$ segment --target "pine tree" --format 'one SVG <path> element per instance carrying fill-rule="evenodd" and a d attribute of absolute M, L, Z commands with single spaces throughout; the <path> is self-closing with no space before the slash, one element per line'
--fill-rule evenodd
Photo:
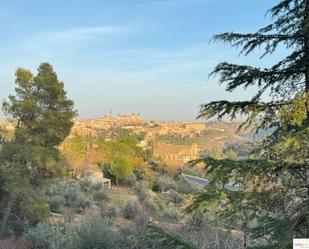
<path fill-rule="evenodd" d="M 230 102 L 225 100 L 212 102 L 202 105 L 199 116 L 205 118 L 218 118 L 229 117 L 233 119 L 242 114 L 247 118 L 243 125 L 253 125 L 258 124 L 258 129 L 274 129 L 275 131 L 253 151 L 253 157 L 242 160 L 204 158 L 200 160 L 205 163 L 207 172 L 212 181 L 205 193 L 197 196 L 190 210 L 203 209 L 210 203 L 218 202 L 218 210 L 224 223 L 230 217 L 237 218 L 228 224 L 238 224 L 235 229 L 242 230 L 247 236 L 243 246 L 247 248 L 292 248 L 292 237 L 309 238 L 309 0 L 282 0 L 268 11 L 274 22 L 254 33 L 245 34 L 233 33 L 224 33 L 214 36 L 214 41 L 222 41 L 240 49 L 242 54 L 247 55 L 258 49 L 264 49 L 261 59 L 276 52 L 276 50 L 285 47 L 288 55 L 269 68 L 263 68 L 233 64 L 225 62 L 218 65 L 211 75 L 219 76 L 219 84 L 226 84 L 226 90 L 230 92 L 240 87 L 258 86 L 258 90 L 253 97 L 247 101 Z M 242 186 L 241 194 L 215 187 L 219 184 L 224 184 L 231 181 Z M 271 101 L 263 101 L 265 93 L 271 96 Z M 243 213 L 247 215 L 238 215 Z"/>
<path fill-rule="evenodd" d="M 69 133 L 73 124 L 77 112 L 73 109 L 74 103 L 67 98 L 63 83 L 59 81 L 51 65 L 47 63 L 43 63 L 39 66 L 37 75 L 33 76 L 31 72 L 27 70 L 19 68 L 16 72 L 16 96 L 10 95 L 9 100 L 3 103 L 3 110 L 15 125 L 14 136 L 10 141 L 4 141 L 1 146 L 0 157 L 0 177 L 4 179 L 0 184 L 1 193 L 0 200 L 0 204 L 5 205 L 0 226 L 0 237 L 3 237 L 12 212 L 20 220 L 36 221 L 47 214 L 48 210 L 48 206 L 41 195 L 39 190 L 44 180 L 52 176 L 62 174 L 66 171 L 59 154 L 58 147 Z"/>

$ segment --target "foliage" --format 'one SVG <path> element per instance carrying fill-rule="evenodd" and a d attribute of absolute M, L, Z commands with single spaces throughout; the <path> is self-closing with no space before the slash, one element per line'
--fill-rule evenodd
<path fill-rule="evenodd" d="M 98 190 L 93 193 L 93 199 L 96 201 L 104 201 L 106 202 L 110 200 L 110 193 L 107 189 L 103 188 L 100 190 Z"/>
<path fill-rule="evenodd" d="M 177 222 L 180 220 L 181 216 L 180 212 L 177 209 L 171 208 L 164 210 L 163 211 L 161 215 L 164 219 L 166 219 L 170 221 Z"/>
<path fill-rule="evenodd" d="M 196 247 L 190 243 L 185 241 L 179 236 L 170 233 L 165 231 L 161 228 L 154 226 L 148 226 L 148 229 L 142 234 L 141 239 L 150 244 L 153 246 L 149 248 L 175 249 L 195 249 Z"/>
<path fill-rule="evenodd" d="M 269 68 L 261 68 L 244 65 L 239 65 L 223 62 L 216 67 L 212 75 L 219 75 L 219 82 L 226 85 L 226 90 L 231 92 L 240 87 L 256 86 L 260 90 L 249 100 L 232 102 L 223 100 L 207 103 L 201 106 L 200 117 L 209 118 L 222 118 L 227 116 L 233 119 L 241 115 L 247 118 L 243 126 L 256 125 L 258 129 L 270 129 L 274 132 L 252 151 L 250 158 L 227 158 L 219 160 L 212 158 L 207 158 L 197 161 L 205 163 L 207 173 L 211 181 L 204 192 L 197 196 L 190 210 L 202 210 L 208 212 L 211 207 L 216 209 L 217 215 L 227 229 L 235 228 L 243 233 L 243 248 L 290 248 L 292 239 L 296 237 L 309 237 L 309 190 L 308 174 L 309 144 L 309 51 L 309 2 L 305 0 L 280 0 L 269 12 L 273 19 L 272 23 L 254 33 L 245 34 L 233 33 L 223 33 L 215 36 L 213 40 L 228 43 L 237 48 L 241 48 L 241 53 L 247 55 L 257 49 L 263 48 L 264 52 L 261 57 L 273 54 L 277 48 L 286 47 L 289 55 Z M 240 185 L 243 191 L 231 191 L 223 188 L 218 189 L 218 184 L 226 184 L 230 182 Z M 271 96 L 270 101 L 262 101 L 266 94 Z"/>
<path fill-rule="evenodd" d="M 50 186 L 46 192 L 46 194 L 49 205 L 54 212 L 60 212 L 62 206 L 70 207 L 76 212 L 80 212 L 91 204 L 91 199 L 85 195 L 85 194 L 82 190 L 80 185 L 77 181 L 73 180 L 69 180 L 65 182 L 56 181 Z"/>
<path fill-rule="evenodd" d="M 71 244 L 74 239 L 67 225 L 65 224 L 52 224 L 40 223 L 34 227 L 29 229 L 23 236 L 32 243 L 34 249 L 69 249 Z"/>
<path fill-rule="evenodd" d="M 122 209 L 122 213 L 124 217 L 125 218 L 131 220 L 135 218 L 139 213 L 141 209 L 140 205 L 135 201 L 128 201 L 124 206 Z"/>
<path fill-rule="evenodd" d="M 158 176 L 154 181 L 152 188 L 153 191 L 158 192 L 164 192 L 170 189 L 174 189 L 176 188 L 174 180 L 170 177 L 166 175 L 162 175 L 164 176 Z"/>
<path fill-rule="evenodd" d="M 9 140 L 1 139 L 0 165 L 1 165 L 0 173 L 3 180 L 0 184 L 2 191 L 0 202 L 7 204 L 2 218 L 0 230 L 0 238 L 3 237 L 12 213 L 23 221 L 36 222 L 47 217 L 49 210 L 46 201 L 40 197 L 39 190 L 45 180 L 54 175 L 63 175 L 67 172 L 63 164 L 57 148 L 70 132 L 76 113 L 73 109 L 73 101 L 67 98 L 63 83 L 59 81 L 51 65 L 47 63 L 43 63 L 39 66 L 37 75 L 33 76 L 31 72 L 20 68 L 16 70 L 16 96 L 10 95 L 8 101 L 4 101 L 3 106 L 3 111 L 13 122 L 16 126 L 14 130 L 14 136 Z"/>
<path fill-rule="evenodd" d="M 73 181 L 69 181 L 65 183 L 63 189 L 62 188 L 63 194 L 63 196 L 65 200 L 65 206 L 67 206 L 73 208 L 77 211 L 80 211 L 86 207 L 90 206 L 91 200 L 85 196 L 83 192 L 81 191 L 80 186 L 77 182 Z"/>
<path fill-rule="evenodd" d="M 176 205 L 180 205 L 184 203 L 185 201 L 185 197 L 181 194 L 174 190 L 170 190 L 167 194 L 167 197 L 168 201 L 174 203 Z"/>
<path fill-rule="evenodd" d="M 101 208 L 101 215 L 103 218 L 103 219 L 107 221 L 107 223 L 111 225 L 114 220 L 117 216 L 117 211 L 115 207 L 113 206 L 106 206 Z"/>
<path fill-rule="evenodd" d="M 47 224 L 39 223 L 36 227 L 32 228 L 23 235 L 34 244 L 34 249 L 92 249 L 97 248 L 104 249 L 119 248 L 119 244 L 120 240 L 119 235 L 111 229 L 109 225 L 100 217 L 89 217 L 83 220 L 79 226 L 75 227 L 70 227 L 66 224 Z"/>
<path fill-rule="evenodd" d="M 188 182 L 184 177 L 180 175 L 177 179 L 176 188 L 177 191 L 182 194 L 193 194 L 198 192 L 198 187 Z"/>
<path fill-rule="evenodd" d="M 83 220 L 80 226 L 74 232 L 74 237 L 75 239 L 72 248 L 77 249 L 92 249 L 96 248 L 105 249 L 119 248 L 119 244 L 120 240 L 119 235 L 106 223 L 104 219 L 99 217 L 95 216 L 94 217 L 90 217 Z"/>
<path fill-rule="evenodd" d="M 115 176 L 117 185 L 118 185 L 118 180 L 125 179 L 125 178 L 130 176 L 133 172 L 133 165 L 129 160 L 128 158 L 121 156 L 116 156 L 112 158 L 111 158 L 109 162 L 109 172 L 113 175 Z"/>
<path fill-rule="evenodd" d="M 140 201 L 143 201 L 151 199 L 150 191 L 152 191 L 149 189 L 149 185 L 148 183 L 143 181 L 140 181 L 135 184 L 134 189 L 137 194 Z"/>

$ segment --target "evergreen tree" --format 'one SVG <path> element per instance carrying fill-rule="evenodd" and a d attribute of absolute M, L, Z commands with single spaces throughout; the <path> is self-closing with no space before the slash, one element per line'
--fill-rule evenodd
<path fill-rule="evenodd" d="M 0 237 L 3 237 L 10 217 L 12 212 L 20 220 L 36 221 L 47 214 L 48 206 L 41 196 L 39 190 L 44 179 L 56 175 L 65 173 L 65 168 L 61 161 L 58 151 L 58 147 L 69 133 L 73 124 L 76 112 L 73 108 L 74 103 L 66 97 L 63 83 L 59 81 L 51 65 L 47 63 L 43 63 L 39 66 L 37 75 L 33 76 L 31 72 L 27 70 L 19 68 L 16 72 L 16 96 L 10 95 L 8 101 L 3 102 L 3 110 L 15 125 L 14 137 L 9 141 L 3 142 L 0 154 L 0 174 L 4 181 L 0 185 L 1 190 L 0 202 L 3 209 L 2 220 L 0 226 Z"/>
<path fill-rule="evenodd" d="M 111 157 L 109 161 L 109 172 L 115 177 L 116 183 L 118 186 L 120 180 L 124 179 L 132 175 L 134 168 L 133 164 L 131 163 L 129 159 L 123 156 L 113 156 L 115 157 Z"/>
<path fill-rule="evenodd" d="M 292 248 L 292 237 L 309 238 L 309 0 L 282 0 L 267 12 L 274 18 L 272 23 L 254 33 L 245 34 L 233 33 L 224 33 L 214 36 L 214 41 L 222 41 L 240 49 L 242 54 L 247 55 L 259 48 L 264 50 L 261 59 L 268 55 L 272 55 L 277 49 L 285 47 L 288 55 L 269 68 L 261 68 L 224 62 L 218 65 L 211 75 L 219 75 L 219 82 L 226 85 L 226 90 L 230 92 L 240 87 L 257 86 L 259 90 L 250 100 L 232 102 L 223 100 L 208 103 L 201 106 L 200 117 L 209 118 L 218 118 L 229 117 L 233 119 L 238 115 L 243 115 L 247 118 L 243 125 L 258 124 L 258 129 L 275 129 L 274 133 L 267 137 L 248 159 L 241 160 L 204 158 L 200 160 L 205 163 L 207 172 L 212 181 L 204 193 L 197 196 L 191 210 L 201 209 L 206 210 L 209 205 L 216 202 L 219 207 L 216 211 L 220 213 L 223 224 L 237 224 L 234 228 L 243 231 L 246 236 L 243 247 L 252 248 Z M 242 186 L 242 192 L 237 193 L 218 187 L 230 181 Z M 271 101 L 263 101 L 265 93 L 271 96 Z"/>

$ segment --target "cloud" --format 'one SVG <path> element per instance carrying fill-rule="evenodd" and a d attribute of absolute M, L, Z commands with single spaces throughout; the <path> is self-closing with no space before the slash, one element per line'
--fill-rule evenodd
<path fill-rule="evenodd" d="M 69 29 L 61 31 L 49 32 L 40 34 L 40 36 L 42 36 L 46 38 L 49 38 L 56 41 L 61 40 L 80 40 L 89 39 L 95 36 L 109 35 L 114 34 L 122 34 L 127 33 L 129 32 L 129 28 L 125 27 L 103 26 L 97 26 L 95 27 L 81 27 Z"/>
<path fill-rule="evenodd" d="M 29 35 L 23 39 L 21 48 L 27 51 L 36 51 L 36 53 L 46 56 L 50 56 L 50 55 L 54 49 L 58 50 L 58 48 L 65 48 L 68 50 L 75 48 L 80 45 L 84 44 L 86 41 L 90 41 L 96 39 L 102 39 L 102 41 L 106 41 L 116 35 L 125 35 L 131 32 L 133 28 L 122 26 L 94 26 L 90 27 L 78 27 L 62 30 L 43 32 Z"/>

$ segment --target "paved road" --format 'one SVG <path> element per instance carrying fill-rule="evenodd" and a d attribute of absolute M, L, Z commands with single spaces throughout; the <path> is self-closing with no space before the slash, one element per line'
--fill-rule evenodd
<path fill-rule="evenodd" d="M 209 180 L 202 178 L 197 177 L 184 174 L 181 175 L 185 178 L 185 179 L 191 183 L 198 185 L 203 186 L 203 187 L 209 184 Z M 229 185 L 221 185 L 220 188 L 224 188 L 233 191 L 239 191 L 240 189 L 240 187 L 239 186 Z"/>

